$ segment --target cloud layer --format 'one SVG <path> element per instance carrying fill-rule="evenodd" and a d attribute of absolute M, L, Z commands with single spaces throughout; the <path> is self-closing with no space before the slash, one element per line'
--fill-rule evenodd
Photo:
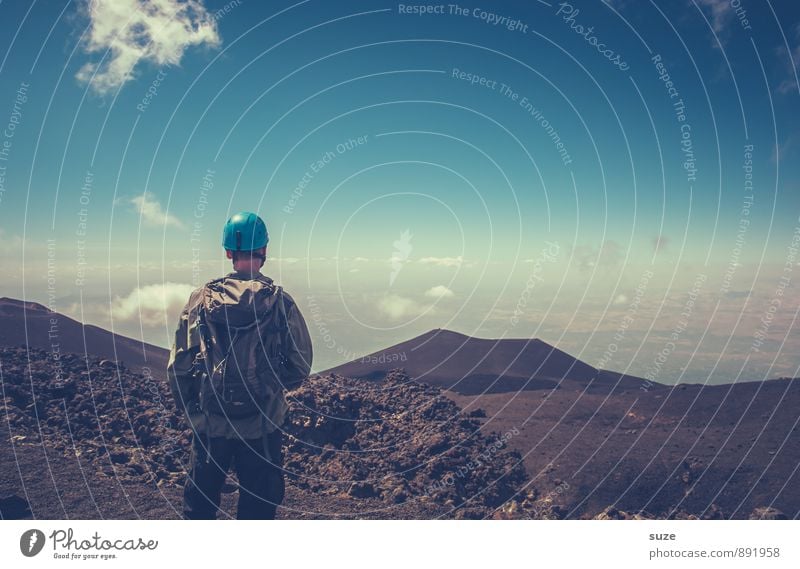
<path fill-rule="evenodd" d="M 453 291 L 446 286 L 442 285 L 438 285 L 429 289 L 425 292 L 425 296 L 433 298 L 450 298 L 454 296 Z"/>
<path fill-rule="evenodd" d="M 164 211 L 161 205 L 152 193 L 147 192 L 130 200 L 131 204 L 133 204 L 145 223 L 154 226 L 173 226 L 181 228 L 184 227 L 180 220 Z"/>
<path fill-rule="evenodd" d="M 139 321 L 146 326 L 157 326 L 166 323 L 173 325 L 193 290 L 193 286 L 186 284 L 168 282 L 148 285 L 134 289 L 128 296 L 115 298 L 112 307 L 113 318 L 128 321 Z"/>
<path fill-rule="evenodd" d="M 462 256 L 458 256 L 456 257 L 424 257 L 419 260 L 419 263 L 427 265 L 441 266 L 446 267 L 459 267 L 463 264 L 464 260 Z"/>
<path fill-rule="evenodd" d="M 412 299 L 393 294 L 388 294 L 378 300 L 378 306 L 379 311 L 392 320 L 397 320 L 405 317 L 409 317 L 419 315 L 425 311 L 425 307 Z"/>
<path fill-rule="evenodd" d="M 81 82 L 88 84 L 97 93 L 102 95 L 118 89 L 134 76 L 135 67 L 142 61 L 151 62 L 161 66 L 179 64 L 185 50 L 188 46 L 205 44 L 216 47 L 220 41 L 215 20 L 199 0 L 152 0 L 90 0 L 87 7 L 90 28 L 84 44 L 85 51 L 100 55 L 100 62 L 88 62 L 81 67 L 75 77 Z"/>

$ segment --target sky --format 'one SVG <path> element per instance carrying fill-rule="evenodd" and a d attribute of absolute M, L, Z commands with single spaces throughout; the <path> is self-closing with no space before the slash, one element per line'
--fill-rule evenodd
<path fill-rule="evenodd" d="M 265 273 L 284 286 L 300 306 L 315 344 L 314 370 L 322 370 L 440 327 L 485 338 L 539 338 L 591 364 L 665 382 L 730 382 L 799 375 L 800 189 L 800 5 L 791 0 L 726 0 L 404 3 L 383 1 L 115 0 L 26 2 L 2 0 L 0 10 L 7 32 L 0 40 L 0 295 L 35 301 L 75 318 L 165 347 L 171 344 L 178 315 L 192 289 L 231 270 L 221 247 L 221 226 L 237 210 L 257 211 L 266 221 L 270 237 Z"/>

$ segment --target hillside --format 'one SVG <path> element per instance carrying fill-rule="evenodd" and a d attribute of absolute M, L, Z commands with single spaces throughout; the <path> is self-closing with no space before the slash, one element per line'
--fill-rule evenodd
<path fill-rule="evenodd" d="M 401 367 L 416 380 L 464 395 L 500 393 L 562 388 L 608 392 L 613 390 L 638 389 L 646 380 L 595 368 L 538 339 L 485 339 L 472 337 L 445 329 L 436 329 L 411 339 L 327 370 L 322 373 L 336 373 L 348 377 L 366 379 L 381 379 L 393 368 Z M 653 389 L 663 388 L 662 384 L 651 384 Z"/>
<path fill-rule="evenodd" d="M 108 360 L 113 362 L 120 361 L 132 369 L 142 371 L 146 366 L 155 377 L 166 378 L 166 367 L 169 355 L 168 350 L 111 332 L 93 325 L 85 325 L 63 314 L 51 312 L 48 308 L 40 304 L 2 297 L 0 301 L 0 347 L 28 346 L 44 350 L 50 353 L 64 353 L 81 354 Z"/>

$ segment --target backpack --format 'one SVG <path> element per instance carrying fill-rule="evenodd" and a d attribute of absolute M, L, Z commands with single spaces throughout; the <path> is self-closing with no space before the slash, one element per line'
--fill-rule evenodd
<path fill-rule="evenodd" d="M 200 407 L 204 414 L 215 414 L 237 419 L 264 413 L 271 399 L 282 391 L 281 372 L 285 363 L 283 339 L 288 328 L 281 287 L 262 275 L 250 281 L 227 276 L 211 281 L 203 287 L 197 314 L 197 322 L 200 339 L 200 348 L 196 364 L 201 372 Z"/>

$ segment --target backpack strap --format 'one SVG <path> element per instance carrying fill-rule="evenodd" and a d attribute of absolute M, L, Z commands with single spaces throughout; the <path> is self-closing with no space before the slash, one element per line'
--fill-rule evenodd
<path fill-rule="evenodd" d="M 205 299 L 207 292 L 207 287 L 203 287 L 203 292 L 202 299 L 198 308 L 197 314 L 198 334 L 200 338 L 200 349 L 199 356 L 203 359 L 207 371 L 213 370 L 213 362 L 211 362 L 211 357 L 213 352 L 212 347 L 212 340 L 207 321 L 206 306 Z"/>
<path fill-rule="evenodd" d="M 276 298 L 276 305 L 278 317 L 277 318 L 278 321 L 277 330 L 282 332 L 288 329 L 288 319 L 286 314 L 285 303 L 284 305 L 283 286 L 277 285 L 275 290 Z"/>
<path fill-rule="evenodd" d="M 206 464 L 210 463 L 211 449 L 211 441 L 208 412 L 203 401 L 203 396 L 204 385 L 211 373 L 213 365 L 211 358 L 213 351 L 211 348 L 211 339 L 206 317 L 206 296 L 208 293 L 208 284 L 203 286 L 199 305 L 197 308 L 197 322 L 198 334 L 200 341 L 200 348 L 195 357 L 194 368 L 195 366 L 195 377 L 200 379 L 200 407 L 204 417 L 204 423 L 206 430 Z"/>

